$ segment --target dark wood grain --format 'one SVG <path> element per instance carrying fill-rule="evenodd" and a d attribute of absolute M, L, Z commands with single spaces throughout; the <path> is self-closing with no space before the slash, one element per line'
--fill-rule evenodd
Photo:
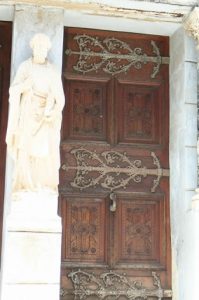
<path fill-rule="evenodd" d="M 10 70 L 11 50 L 12 24 L 9 22 L 0 22 L 0 152 L 1 156 L 0 163 L 0 256 L 1 254 L 2 232 L 3 219 L 4 199 L 5 170 L 6 152 L 5 136 L 7 126 L 8 106 L 8 94 L 10 78 Z"/>
<path fill-rule="evenodd" d="M 155 270 L 160 277 L 163 288 L 167 289 L 171 288 L 170 255 L 169 179 L 169 177 L 162 177 L 154 191 L 152 191 L 157 175 L 153 174 L 131 175 L 139 169 L 146 170 L 156 170 L 157 166 L 154 161 L 153 152 L 158 160 L 162 169 L 169 169 L 169 128 L 168 65 L 161 65 L 160 69 L 155 78 L 150 77 L 153 71 L 154 63 L 150 62 L 142 65 L 139 69 L 132 66 L 126 71 L 113 75 L 107 73 L 105 62 L 97 71 L 93 70 L 84 74 L 73 67 L 78 65 L 78 55 L 67 55 L 63 53 L 64 60 L 63 67 L 64 86 L 68 103 L 63 116 L 61 152 L 60 187 L 60 213 L 63 219 L 62 268 L 62 286 L 68 294 L 65 298 L 70 299 L 73 288 L 70 280 L 67 276 L 71 270 L 80 268 L 98 275 L 108 269 L 116 270 L 121 274 L 125 273 L 127 278 L 133 281 L 140 276 L 145 284 L 152 287 L 151 272 Z M 149 56 L 155 56 L 150 41 L 155 42 L 159 49 L 161 56 L 169 56 L 169 45 L 167 37 L 81 29 L 66 28 L 64 36 L 64 50 L 79 51 L 75 36 L 85 34 L 90 37 L 97 38 L 103 44 L 106 38 L 113 37 L 128 44 L 131 49 L 142 48 L 143 53 Z M 108 210 L 111 203 L 110 197 L 111 192 L 115 192 L 117 205 L 115 213 Z M 99 65 L 100 57 L 91 56 L 86 63 Z M 101 51 L 99 47 L 93 44 L 91 51 Z M 116 62 L 116 66 L 127 63 L 125 59 Z M 127 49 L 120 49 L 123 55 L 127 54 Z"/>

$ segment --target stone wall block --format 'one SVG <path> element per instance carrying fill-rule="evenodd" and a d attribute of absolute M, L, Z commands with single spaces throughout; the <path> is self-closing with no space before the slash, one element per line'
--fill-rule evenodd
<path fill-rule="evenodd" d="M 182 65 L 184 61 L 185 49 L 184 36 L 185 34 L 183 28 L 180 28 L 174 33 L 170 39 L 170 75 L 175 74 Z"/>
<path fill-rule="evenodd" d="M 197 65 L 196 63 L 186 62 L 185 65 L 185 103 L 197 104 Z"/>
<path fill-rule="evenodd" d="M 7 241 L 6 266 L 4 277 L 5 275 L 4 281 L 5 280 L 7 284 L 14 283 L 18 284 L 19 283 L 48 283 L 59 284 L 60 267 L 59 263 L 60 259 L 61 233 L 29 232 L 9 232 L 8 234 Z"/>
<path fill-rule="evenodd" d="M 59 300 L 59 287 L 58 285 L 50 284 L 25 284 L 27 285 L 21 284 L 15 285 L 9 284 L 11 285 L 6 286 L 5 293 L 5 299 L 24 300 L 45 300 L 43 299 L 50 300 Z"/>
<path fill-rule="evenodd" d="M 193 62 L 197 63 L 198 61 L 198 54 L 196 48 L 197 44 L 195 40 L 190 36 L 189 37 L 186 33 L 185 40 L 185 61 L 192 62 Z"/>
<path fill-rule="evenodd" d="M 197 142 L 197 108 L 196 104 L 186 104 L 186 124 L 185 129 L 186 127 L 185 145 L 188 146 L 196 146 Z"/>
<path fill-rule="evenodd" d="M 182 163 L 181 169 L 182 175 L 184 178 L 184 188 L 187 190 L 194 190 L 197 186 L 197 152 L 196 147 L 186 147 L 185 150 L 185 161 L 184 166 Z"/>

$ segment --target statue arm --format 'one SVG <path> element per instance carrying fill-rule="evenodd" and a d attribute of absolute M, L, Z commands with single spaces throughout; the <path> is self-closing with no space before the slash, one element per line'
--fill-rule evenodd
<path fill-rule="evenodd" d="M 45 114 L 48 119 L 49 116 L 49 120 L 53 120 L 59 118 L 61 118 L 61 114 L 65 103 L 65 98 L 62 84 L 61 75 L 56 72 L 53 77 L 53 83 L 51 87 L 50 93 L 50 97 L 52 97 L 52 105 L 47 105 L 46 109 Z"/>
<path fill-rule="evenodd" d="M 10 95 L 9 100 L 10 103 L 16 99 L 16 96 L 21 94 L 27 90 L 29 87 L 30 89 L 30 83 L 31 79 L 29 77 L 30 64 L 29 60 L 27 60 L 20 65 L 17 71 L 13 81 L 10 87 L 9 92 Z"/>
<path fill-rule="evenodd" d="M 15 158 L 17 133 L 17 127 L 19 118 L 20 110 L 20 104 L 21 96 L 26 89 L 27 83 L 28 64 L 26 60 L 25 62 L 20 65 L 18 69 L 15 77 L 12 84 L 11 85 L 9 91 L 9 113 L 8 124 L 7 128 L 6 141 L 8 149 L 8 151 L 13 158 Z"/>

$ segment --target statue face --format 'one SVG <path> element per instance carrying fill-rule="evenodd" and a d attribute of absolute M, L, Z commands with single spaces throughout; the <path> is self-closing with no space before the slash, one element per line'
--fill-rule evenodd
<path fill-rule="evenodd" d="M 34 46 L 32 50 L 33 50 L 33 61 L 36 63 L 41 64 L 45 63 L 47 56 L 48 50 L 46 45 L 41 43 L 42 44 L 38 43 L 35 45 Z"/>

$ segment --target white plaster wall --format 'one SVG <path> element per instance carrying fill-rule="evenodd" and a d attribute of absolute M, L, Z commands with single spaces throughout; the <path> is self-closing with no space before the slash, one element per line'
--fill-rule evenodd
<path fill-rule="evenodd" d="M 8 5 L 0 5 L 0 20 L 3 21 L 12 21 L 14 16 L 14 6 Z"/>
<path fill-rule="evenodd" d="M 170 186 L 171 226 L 172 248 L 172 263 L 173 271 L 172 275 L 173 281 L 173 300 L 198 300 L 198 283 L 195 281 L 197 274 L 193 274 L 197 263 L 198 254 L 194 253 L 196 228 L 194 228 L 194 224 L 196 215 L 192 208 L 192 197 L 197 184 L 197 154 L 196 150 L 197 136 L 197 58 L 194 41 L 185 34 L 182 27 L 170 38 L 170 51 L 171 55 L 170 68 Z"/>

